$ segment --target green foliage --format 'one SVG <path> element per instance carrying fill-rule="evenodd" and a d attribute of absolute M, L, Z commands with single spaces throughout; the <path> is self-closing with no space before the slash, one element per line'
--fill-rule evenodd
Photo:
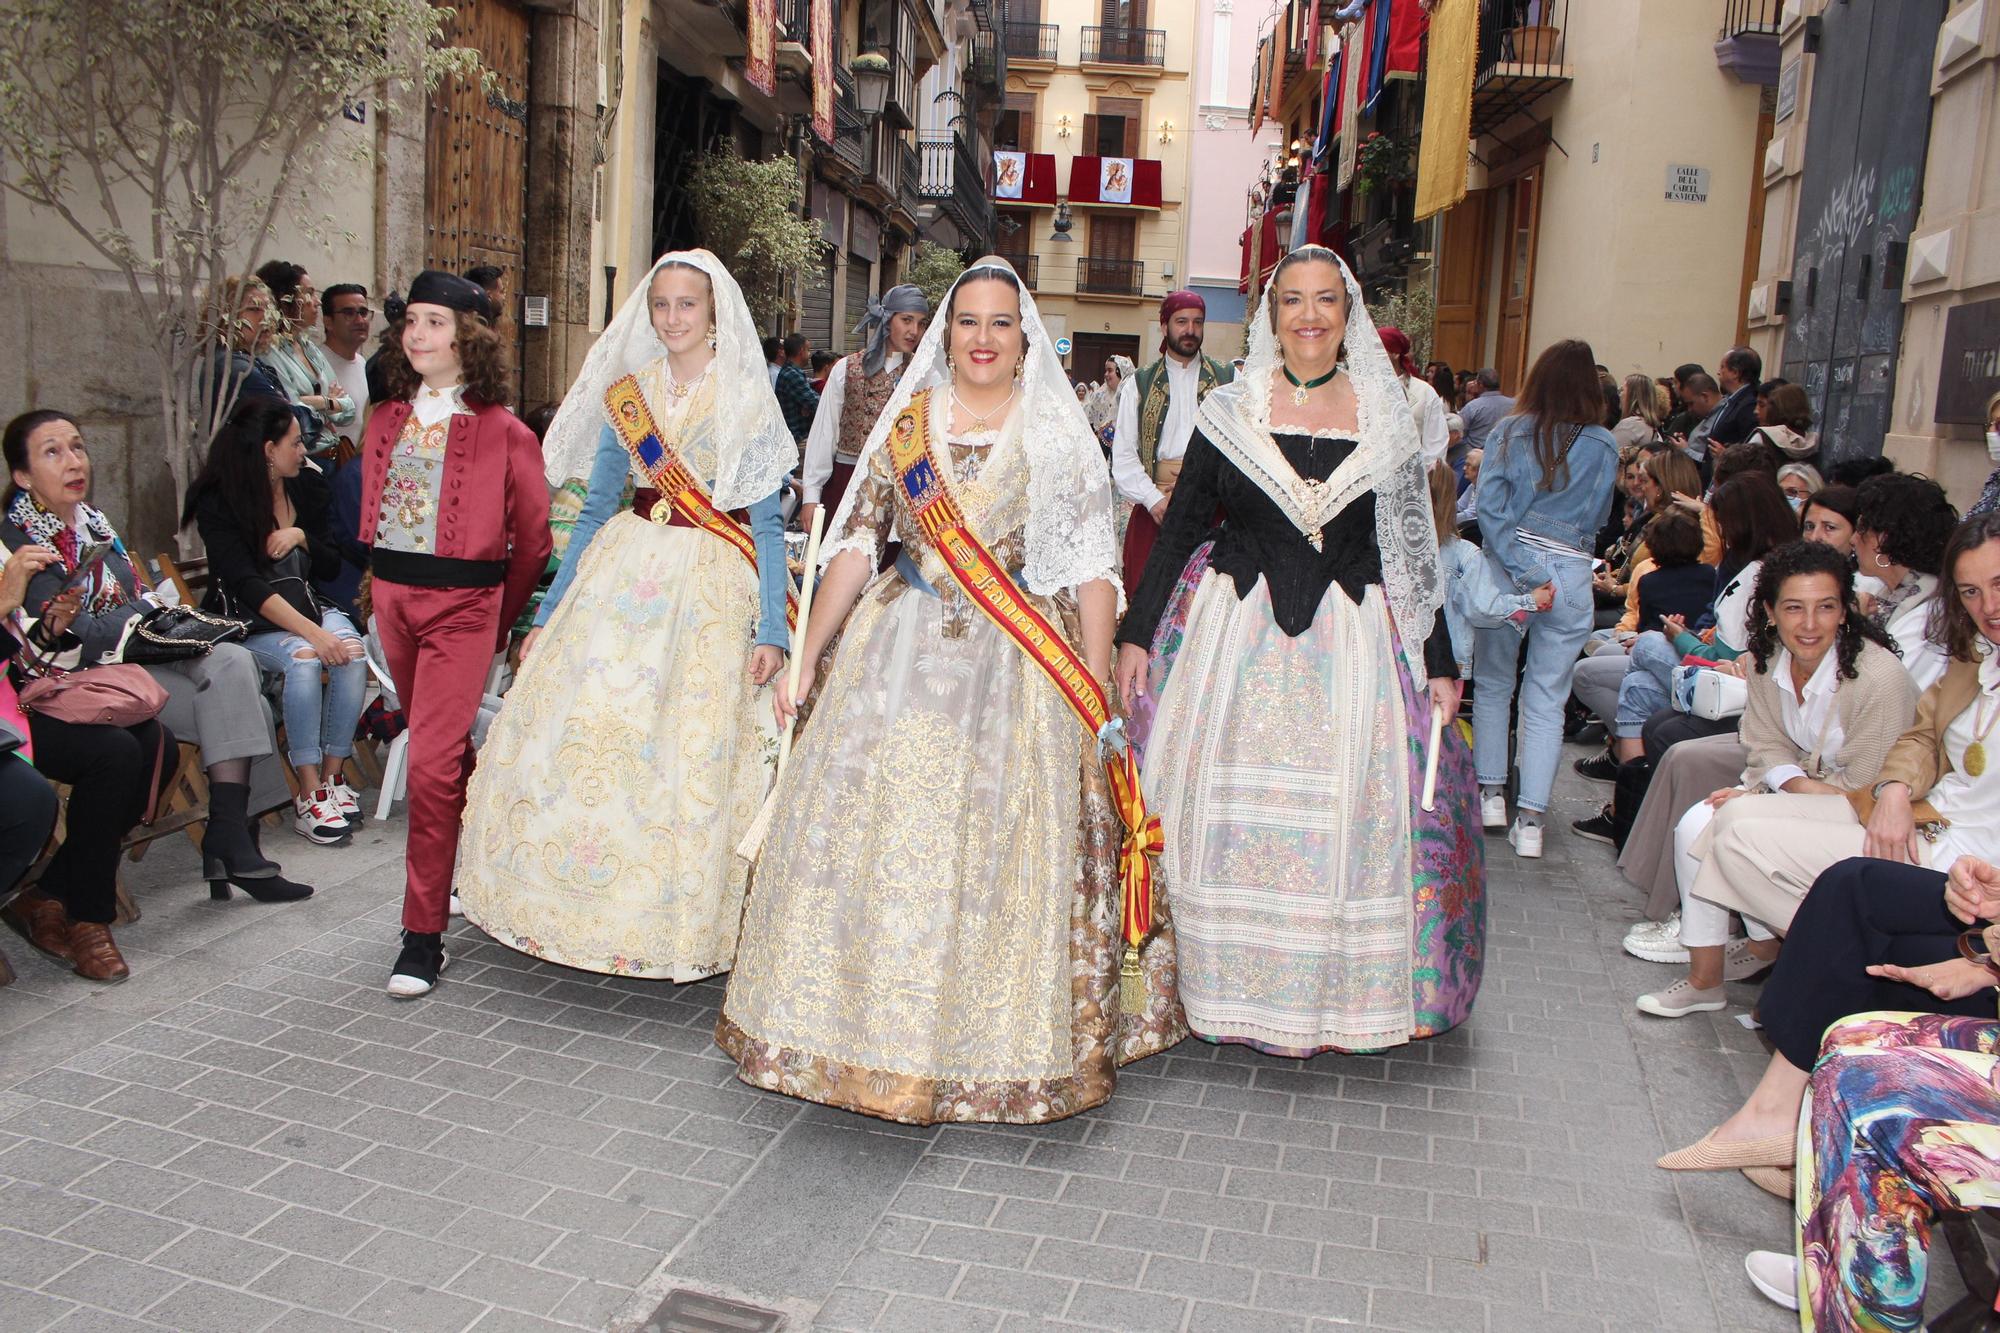
<path fill-rule="evenodd" d="M 1358 146 L 1356 158 L 1356 180 L 1362 191 L 1379 190 L 1389 186 L 1414 180 L 1415 144 L 1413 140 L 1372 132 Z"/>
<path fill-rule="evenodd" d="M 1433 291 L 1427 279 L 1414 283 L 1402 292 L 1390 294 L 1368 307 L 1369 313 L 1377 326 L 1389 325 L 1397 327 L 1410 338 L 1412 347 L 1411 355 L 1420 367 L 1430 359 L 1434 331 L 1435 307 Z"/>
<path fill-rule="evenodd" d="M 789 293 L 794 283 L 819 266 L 824 249 L 818 224 L 797 214 L 803 193 L 796 162 L 785 156 L 764 161 L 746 161 L 725 148 L 707 154 L 690 172 L 687 183 L 704 246 L 714 252 L 740 284 L 760 327 L 771 330 L 790 309 Z"/>
<path fill-rule="evenodd" d="M 947 292 L 966 266 L 960 255 L 951 249 L 921 241 L 912 252 L 907 269 L 906 281 L 918 287 L 930 301 L 933 310 L 940 309 Z"/>
<path fill-rule="evenodd" d="M 0 25 L 0 185 L 73 230 L 97 260 L 123 277 L 156 356 L 168 462 L 178 500 L 237 390 L 229 383 L 212 406 L 196 402 L 196 371 L 210 351 L 198 333 L 204 297 L 222 278 L 254 269 L 281 207 L 294 211 L 309 232 L 326 220 L 307 217 L 312 184 L 341 151 L 366 156 L 353 135 L 328 135 L 344 108 L 386 86 L 404 92 L 433 86 L 448 74 L 475 75 L 478 53 L 442 46 L 449 10 L 410 0 L 7 0 Z"/>

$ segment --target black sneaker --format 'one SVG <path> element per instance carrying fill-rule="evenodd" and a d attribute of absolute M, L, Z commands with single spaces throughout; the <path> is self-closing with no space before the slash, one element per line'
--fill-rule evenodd
<path fill-rule="evenodd" d="M 402 999 L 415 998 L 427 993 L 434 988 L 447 962 L 440 933 L 414 932 L 406 929 L 403 933 L 404 943 L 386 988 L 391 997 Z"/>
<path fill-rule="evenodd" d="M 1612 808 L 1607 804 L 1598 814 L 1587 819 L 1572 821 L 1572 828 L 1580 837 L 1610 845 L 1616 846 Z"/>
<path fill-rule="evenodd" d="M 1593 719 L 1582 726 L 1571 739 L 1576 743 L 1586 745 L 1604 745 L 1608 740 L 1608 730 L 1602 722 Z"/>
<path fill-rule="evenodd" d="M 1594 781 L 1616 784 L 1619 765 L 1610 755 L 1600 753 L 1589 758 L 1576 760 L 1573 764 L 1574 771 L 1581 776 Z"/>

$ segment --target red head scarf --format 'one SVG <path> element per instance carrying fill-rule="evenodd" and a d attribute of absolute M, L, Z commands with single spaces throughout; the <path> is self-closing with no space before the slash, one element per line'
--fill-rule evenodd
<path fill-rule="evenodd" d="M 1396 326 L 1378 326 L 1378 332 L 1385 350 L 1399 374 L 1418 375 L 1418 369 L 1411 354 L 1411 340 Z"/>

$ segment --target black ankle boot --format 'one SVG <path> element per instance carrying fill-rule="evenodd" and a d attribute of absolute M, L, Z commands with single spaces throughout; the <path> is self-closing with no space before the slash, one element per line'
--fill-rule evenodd
<path fill-rule="evenodd" d="M 387 985 L 387 991 L 392 997 L 404 999 L 420 997 L 433 989 L 446 965 L 441 932 L 419 932 L 406 929 L 403 933 L 403 945 Z"/>
<path fill-rule="evenodd" d="M 202 844 L 205 878 L 213 885 L 223 881 L 237 882 L 271 878 L 278 875 L 280 867 L 263 856 L 252 839 L 247 826 L 248 786 L 241 783 L 212 783 L 210 787 L 209 816 Z"/>

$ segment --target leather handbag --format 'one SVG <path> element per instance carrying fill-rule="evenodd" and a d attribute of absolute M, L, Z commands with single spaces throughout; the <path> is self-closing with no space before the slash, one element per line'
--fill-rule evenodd
<path fill-rule="evenodd" d="M 23 710 L 66 723 L 128 727 L 155 718 L 168 701 L 165 689 L 141 666 L 122 664 L 107 664 L 31 680 L 19 690 L 18 699 Z"/>
<path fill-rule="evenodd" d="M 138 666 L 165 664 L 208 655 L 217 644 L 239 642 L 248 636 L 249 626 L 243 621 L 214 615 L 192 607 L 177 605 L 157 608 L 138 619 L 132 626 L 121 653 L 121 662 Z"/>

